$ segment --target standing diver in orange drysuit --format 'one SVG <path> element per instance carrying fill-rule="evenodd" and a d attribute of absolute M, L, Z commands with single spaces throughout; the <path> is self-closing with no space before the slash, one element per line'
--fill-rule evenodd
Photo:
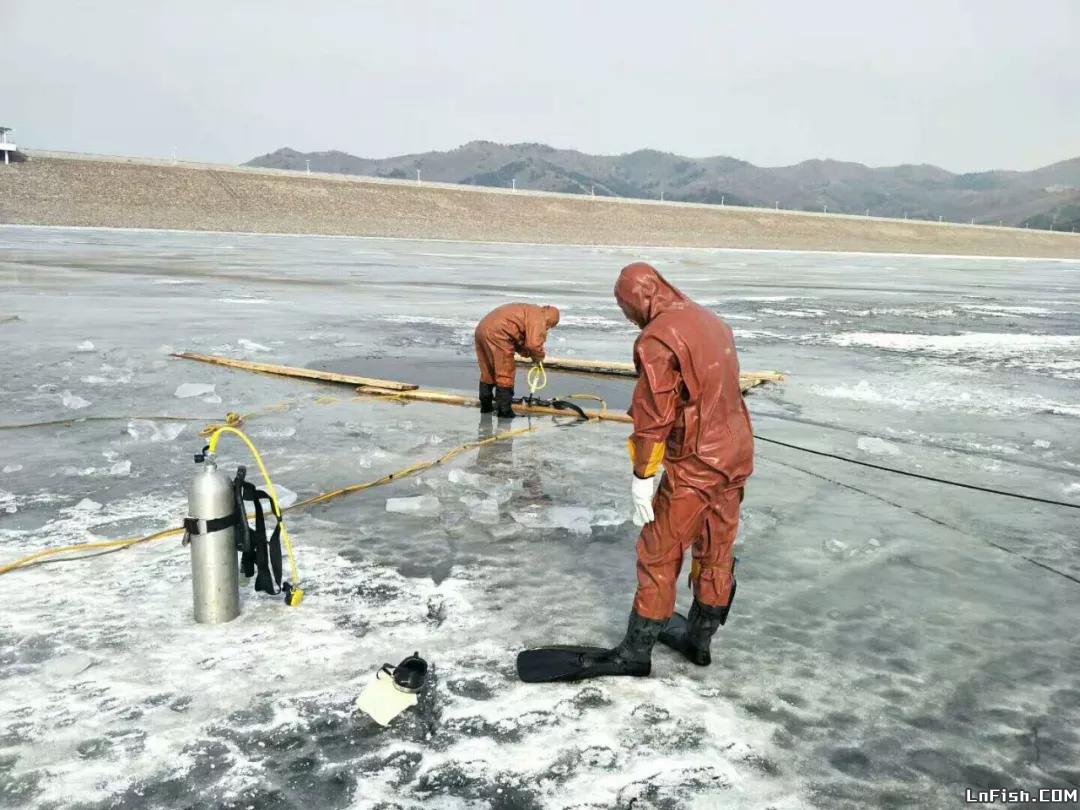
<path fill-rule="evenodd" d="M 752 428 L 739 383 L 739 367 L 731 329 L 713 313 L 689 299 L 646 263 L 635 263 L 623 268 L 615 287 L 615 297 L 625 316 L 642 329 L 634 347 L 634 360 L 639 376 L 630 411 L 635 428 L 628 442 L 633 466 L 632 491 L 634 524 L 643 527 L 637 545 L 638 586 L 625 638 L 611 650 L 582 647 L 525 651 L 518 656 L 518 671 L 524 681 L 577 680 L 604 675 L 649 675 L 652 649 L 658 639 L 700 666 L 711 664 L 710 639 L 726 620 L 735 591 L 733 548 L 737 533 L 743 489 L 754 465 Z M 674 613 L 677 582 L 686 548 L 693 548 L 690 578 L 695 598 L 687 617 Z M 654 496 L 655 477 L 662 463 L 665 472 Z"/>
<path fill-rule="evenodd" d="M 481 413 L 490 413 L 495 409 L 499 418 L 511 418 L 515 415 L 512 408 L 516 370 L 514 356 L 516 352 L 535 361 L 543 360 L 545 356 L 545 343 L 548 331 L 559 324 L 560 314 L 558 308 L 524 303 L 511 303 L 497 307 L 481 320 L 475 329 L 475 347 L 480 373 L 479 396 Z"/>

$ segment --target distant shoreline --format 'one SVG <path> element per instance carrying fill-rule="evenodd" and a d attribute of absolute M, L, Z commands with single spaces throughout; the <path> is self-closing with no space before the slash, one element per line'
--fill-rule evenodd
<path fill-rule="evenodd" d="M 755 248 L 713 247 L 691 247 L 656 245 L 600 245 L 575 243 L 521 242 L 417 237 L 383 236 L 262 231 L 228 231 L 201 229 L 127 227 L 109 226 L 20 224 L 0 222 L 0 235 L 7 229 L 25 229 L 178 234 L 201 234 L 219 236 L 371 240 L 376 241 L 409 241 L 421 243 L 499 247 L 598 248 L 631 251 L 688 251 L 758 254 L 818 255 L 891 258 L 954 259 L 1023 262 L 1042 261 L 1080 264 L 1080 257 L 1003 256 L 976 254 L 928 254 L 905 252 L 862 251 Z"/>
<path fill-rule="evenodd" d="M 32 151 L 28 162 L 0 168 L 0 224 L 149 229 L 285 235 L 348 236 L 505 244 L 569 245 L 646 248 L 690 248 L 1011 258 L 1080 259 L 1080 234 L 998 227 L 624 198 L 601 197 L 314 173 L 285 170 Z"/>

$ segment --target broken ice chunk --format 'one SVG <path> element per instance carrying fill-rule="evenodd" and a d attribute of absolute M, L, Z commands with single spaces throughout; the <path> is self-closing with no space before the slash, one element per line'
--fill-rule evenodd
<path fill-rule="evenodd" d="M 875 437 L 859 437 L 857 441 L 857 447 L 864 452 L 876 455 L 885 455 L 896 456 L 901 454 L 901 451 L 894 445 L 882 439 Z"/>
<path fill-rule="evenodd" d="M 166 442 L 175 440 L 184 430 L 186 426 L 182 423 L 174 422 L 168 422 L 160 425 L 153 421 L 147 420 L 133 420 L 128 423 L 127 433 L 135 439 L 139 441 L 147 440 L 153 442 Z"/>
<path fill-rule="evenodd" d="M 827 553 L 838 556 L 845 556 L 849 553 L 848 545 L 836 538 L 831 538 L 823 543 L 823 548 Z"/>
<path fill-rule="evenodd" d="M 440 502 L 435 496 L 429 495 L 408 497 L 392 498 L 386 500 L 386 511 L 394 513 L 426 515 L 437 515 L 441 510 Z"/>
<path fill-rule="evenodd" d="M 23 469 L 23 465 L 19 464 L 10 464 L 3 467 L 2 471 L 6 474 L 17 472 Z"/>
<path fill-rule="evenodd" d="M 297 494 L 286 487 L 279 484 L 275 484 L 275 491 L 280 509 L 288 508 L 298 500 Z"/>
<path fill-rule="evenodd" d="M 548 509 L 548 520 L 551 526 L 564 528 L 576 534 L 591 534 L 591 515 L 589 509 L 583 507 L 555 506 Z"/>
<path fill-rule="evenodd" d="M 118 385 L 130 383 L 133 375 L 131 369 L 119 369 L 107 364 L 102 364 L 101 368 L 102 374 L 98 375 L 89 375 L 81 377 L 81 381 L 87 384 L 96 385 Z"/>
<path fill-rule="evenodd" d="M 241 348 L 249 352 L 270 352 L 271 348 L 244 338 L 242 338 L 237 341 Z"/>
<path fill-rule="evenodd" d="M 112 465 L 109 471 L 110 474 L 116 476 L 126 476 L 131 473 L 132 465 L 131 460 L 123 460 Z"/>
<path fill-rule="evenodd" d="M 494 524 L 500 521 L 499 504 L 497 500 L 493 498 L 486 499 L 481 499 L 470 509 L 469 514 L 471 519 L 478 523 L 485 524 Z"/>
<path fill-rule="evenodd" d="M 252 432 L 260 438 L 280 439 L 293 437 L 296 433 L 296 428 L 291 426 L 261 426 Z"/>
<path fill-rule="evenodd" d="M 485 485 L 483 476 L 463 470 L 454 468 L 448 473 L 448 479 L 451 483 L 469 486 L 479 489 L 483 489 Z"/>
<path fill-rule="evenodd" d="M 81 469 L 71 465 L 66 465 L 59 470 L 63 475 L 70 476 L 76 476 L 83 477 L 95 474 L 97 472 L 97 468 L 92 466 Z"/>
<path fill-rule="evenodd" d="M 95 351 L 95 347 L 92 341 L 88 340 L 84 340 L 76 346 L 76 351 L 82 353 Z"/>
<path fill-rule="evenodd" d="M 590 522 L 592 526 L 617 526 L 627 521 L 626 515 L 621 511 L 610 508 L 600 508 L 591 515 Z"/>
<path fill-rule="evenodd" d="M 174 397 L 181 398 L 203 397 L 213 394 L 216 386 L 212 384 L 188 383 L 183 383 L 177 387 Z"/>
<path fill-rule="evenodd" d="M 492 486 L 489 491 L 491 495 L 498 503 L 503 504 L 508 503 L 517 491 L 518 492 L 522 487 L 522 481 L 509 479 Z"/>
<path fill-rule="evenodd" d="M 488 532 L 495 540 L 502 540 L 513 536 L 519 533 L 521 529 L 519 524 L 512 522 L 506 523 L 498 523 L 489 527 Z"/>
<path fill-rule="evenodd" d="M 72 409 L 82 409 L 91 405 L 91 402 L 74 394 L 70 390 L 65 390 L 62 394 L 62 404 L 66 407 Z"/>
<path fill-rule="evenodd" d="M 555 506 L 539 510 L 533 509 L 516 511 L 511 514 L 515 521 L 528 528 L 564 529 L 576 534 L 590 534 L 592 523 L 590 510 L 584 507 L 568 506 Z"/>

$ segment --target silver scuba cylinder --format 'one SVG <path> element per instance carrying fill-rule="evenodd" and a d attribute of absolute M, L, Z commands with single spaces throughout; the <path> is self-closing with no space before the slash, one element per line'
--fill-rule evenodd
<path fill-rule="evenodd" d="M 234 522 L 230 520 L 224 527 L 214 530 L 214 526 L 233 515 L 235 508 L 233 483 L 225 473 L 218 471 L 213 455 L 206 453 L 201 468 L 194 478 L 189 495 L 189 519 L 185 523 L 190 540 L 193 590 L 194 594 L 194 615 L 196 622 L 213 624 L 229 622 L 240 614 L 238 553 L 236 547 Z"/>

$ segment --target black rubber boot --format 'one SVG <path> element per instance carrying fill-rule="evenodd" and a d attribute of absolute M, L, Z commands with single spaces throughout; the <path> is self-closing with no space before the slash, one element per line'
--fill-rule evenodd
<path fill-rule="evenodd" d="M 513 387 L 504 387 L 500 386 L 495 388 L 495 396 L 496 414 L 499 419 L 507 419 L 514 418 L 515 414 L 512 408 L 512 403 L 514 392 Z"/>
<path fill-rule="evenodd" d="M 649 675 L 651 671 L 651 652 L 666 624 L 666 620 L 655 620 L 642 617 L 632 610 L 629 618 L 627 631 L 623 640 L 612 652 L 614 660 L 621 662 L 627 671 L 617 674 L 636 675 Z"/>
<path fill-rule="evenodd" d="M 632 611 L 624 640 L 614 649 L 591 647 L 558 646 L 523 651 L 517 658 L 517 669 L 519 677 L 526 682 L 578 681 L 597 677 L 614 676 L 648 676 L 651 672 L 651 651 L 665 625 L 665 620 L 650 620 Z"/>
<path fill-rule="evenodd" d="M 480 412 L 483 414 L 492 413 L 494 410 L 494 385 L 481 382 L 479 384 L 479 392 Z"/>
<path fill-rule="evenodd" d="M 668 621 L 667 625 L 659 636 L 659 641 L 676 651 L 698 666 L 707 666 L 711 664 L 710 641 L 719 628 L 726 622 L 730 606 L 714 607 L 701 604 L 695 599 L 686 618 L 676 612 Z"/>

